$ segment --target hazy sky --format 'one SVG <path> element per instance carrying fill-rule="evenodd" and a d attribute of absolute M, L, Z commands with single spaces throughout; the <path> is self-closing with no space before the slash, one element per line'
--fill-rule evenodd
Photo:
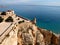
<path fill-rule="evenodd" d="M 60 0 L 0 0 L 0 4 L 20 4 L 23 5 L 21 4 L 28 5 L 53 5 L 60 6 Z"/>

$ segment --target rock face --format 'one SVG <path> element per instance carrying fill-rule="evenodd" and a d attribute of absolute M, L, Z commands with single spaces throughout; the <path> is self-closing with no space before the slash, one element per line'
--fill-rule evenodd
<path fill-rule="evenodd" d="M 0 37 L 0 45 L 60 45 L 60 36 L 58 36 L 58 35 L 52 32 L 45 29 L 42 29 L 36 26 L 36 17 L 35 20 L 31 21 L 21 17 L 16 16 L 16 14 L 14 14 L 14 11 L 11 12 L 11 11 L 8 11 L 8 13 L 5 16 L 2 16 L 0 15 L 2 17 L 4 18 L 4 21 L 3 22 L 5 22 L 4 25 L 5 23 L 12 23 L 9 27 L 7 27 L 8 29 L 6 29 L 6 31 L 3 30 L 2 33 L 3 33 Z M 7 18 L 10 16 L 13 18 L 13 22 L 5 22 L 5 19 Z M 3 23 L 2 22 L 0 24 Z M 13 13 L 12 12 L 13 12 Z M 11 13 L 11 14 L 10 14 Z M 0 25 L 1 26 L 1 25 Z M 1 30 L 2 30 L 2 29 Z M 4 33 L 3 32 L 4 32 Z"/>
<path fill-rule="evenodd" d="M 18 27 L 19 27 L 18 30 L 18 41 L 19 39 L 18 44 L 21 45 L 59 45 L 59 40 L 58 42 L 59 38 L 57 36 L 50 31 L 44 30 L 46 29 L 41 29 L 34 25 L 35 24 L 25 22 L 25 23 L 20 24 Z"/>
<path fill-rule="evenodd" d="M 22 41 L 18 41 L 18 43 L 20 45 L 38 45 L 36 44 L 41 45 L 45 45 L 44 40 L 44 38 L 41 32 L 39 31 L 38 30 L 36 26 L 34 24 L 25 22 L 25 23 L 20 24 L 18 27 L 19 27 L 18 32 L 18 40 L 20 39 Z M 22 42 L 22 43 L 21 44 L 21 42 Z"/>

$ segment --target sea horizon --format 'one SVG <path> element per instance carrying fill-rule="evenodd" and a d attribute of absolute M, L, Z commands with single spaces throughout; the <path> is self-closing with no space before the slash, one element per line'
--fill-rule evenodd
<path fill-rule="evenodd" d="M 13 9 L 17 15 L 24 17 L 28 19 L 33 20 L 35 17 L 37 20 L 37 24 L 36 24 L 38 27 L 46 29 L 51 30 L 51 31 L 59 34 L 60 32 L 60 19 L 59 21 L 60 17 L 60 6 L 51 6 L 37 5 L 32 6 L 34 5 L 7 5 L 7 7 L 5 8 L 0 8 L 0 12 L 3 11 L 4 11 L 8 10 Z"/>

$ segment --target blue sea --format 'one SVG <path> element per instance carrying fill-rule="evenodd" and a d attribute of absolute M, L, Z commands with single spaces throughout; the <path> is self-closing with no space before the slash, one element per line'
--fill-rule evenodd
<path fill-rule="evenodd" d="M 2 8 L 0 8 L 0 11 L 5 11 L 11 9 L 13 9 L 17 15 L 22 16 L 28 19 L 33 20 L 35 17 L 37 20 L 37 24 L 36 24 L 38 27 L 50 30 L 53 32 L 58 33 L 60 33 L 60 6 L 51 6 L 37 5 L 6 5 L 6 7 Z"/>

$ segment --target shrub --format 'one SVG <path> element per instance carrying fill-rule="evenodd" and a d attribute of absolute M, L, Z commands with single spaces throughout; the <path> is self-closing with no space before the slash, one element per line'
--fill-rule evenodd
<path fill-rule="evenodd" d="M 20 23 L 18 24 L 25 22 L 23 21 L 25 20 L 17 22 Z"/>
<path fill-rule="evenodd" d="M 1 17 L 0 18 L 0 23 L 3 22 L 4 19 Z"/>
<path fill-rule="evenodd" d="M 6 12 L 3 11 L 1 14 L 2 15 L 6 15 Z"/>
<path fill-rule="evenodd" d="M 10 16 L 4 21 L 7 22 L 13 22 L 13 18 Z"/>

